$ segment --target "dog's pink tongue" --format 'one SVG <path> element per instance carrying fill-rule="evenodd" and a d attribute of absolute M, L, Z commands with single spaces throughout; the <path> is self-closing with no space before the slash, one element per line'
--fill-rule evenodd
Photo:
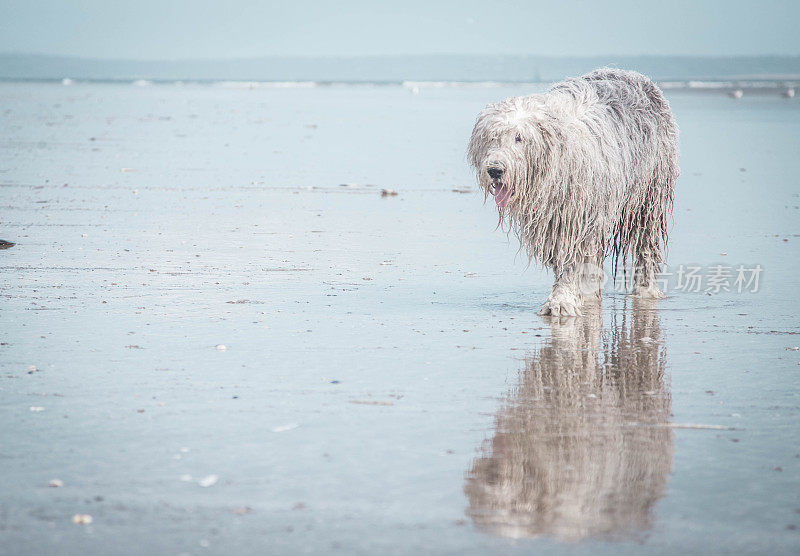
<path fill-rule="evenodd" d="M 511 197 L 511 192 L 509 188 L 505 186 L 496 187 L 494 193 L 496 204 L 501 208 L 505 208 L 507 205 Z"/>

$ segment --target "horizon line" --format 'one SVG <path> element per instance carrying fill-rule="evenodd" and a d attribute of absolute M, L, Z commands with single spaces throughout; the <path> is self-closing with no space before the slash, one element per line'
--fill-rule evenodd
<path fill-rule="evenodd" d="M 406 54 L 318 54 L 271 54 L 256 56 L 244 56 L 213 58 L 166 58 L 162 59 L 146 58 L 107 57 L 67 54 L 53 54 L 37 52 L 1 51 L 0 57 L 38 57 L 110 62 L 169 63 L 194 62 L 218 62 L 249 61 L 269 59 L 374 59 L 450 57 L 454 56 L 472 57 L 544 58 L 557 60 L 611 58 L 649 58 L 664 59 L 668 58 L 699 59 L 714 59 L 718 60 L 733 59 L 781 58 L 800 58 L 800 54 L 777 54 L 773 53 L 724 55 L 720 54 L 607 54 L 558 55 L 526 53 L 449 53 L 445 52 Z"/>

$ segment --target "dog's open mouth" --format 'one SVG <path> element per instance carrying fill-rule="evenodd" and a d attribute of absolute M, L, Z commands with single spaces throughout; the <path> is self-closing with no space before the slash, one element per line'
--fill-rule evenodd
<path fill-rule="evenodd" d="M 492 192 L 494 196 L 497 206 L 501 208 L 505 208 L 510 201 L 513 194 L 510 188 L 505 185 L 501 183 L 495 183 L 492 187 Z"/>

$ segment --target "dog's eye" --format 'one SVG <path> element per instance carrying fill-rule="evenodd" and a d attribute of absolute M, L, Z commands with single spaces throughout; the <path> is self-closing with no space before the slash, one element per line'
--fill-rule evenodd
<path fill-rule="evenodd" d="M 521 143 L 522 142 L 522 138 L 518 133 L 515 138 L 515 140 L 517 143 Z"/>

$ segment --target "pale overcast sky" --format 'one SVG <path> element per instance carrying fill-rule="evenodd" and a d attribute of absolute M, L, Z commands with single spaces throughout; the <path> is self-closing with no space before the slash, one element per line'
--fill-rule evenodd
<path fill-rule="evenodd" d="M 800 1 L 688 0 L 616 0 L 600 1 L 562 0 L 501 2 L 489 0 L 404 1 L 356 0 L 307 1 L 232 0 L 222 1 L 184 0 L 0 0 L 0 51 L 139 59 L 222 58 L 280 55 L 362 55 L 446 53 L 483 54 L 591 55 L 600 54 L 679 54 L 716 55 L 766 54 L 800 54 Z"/>

